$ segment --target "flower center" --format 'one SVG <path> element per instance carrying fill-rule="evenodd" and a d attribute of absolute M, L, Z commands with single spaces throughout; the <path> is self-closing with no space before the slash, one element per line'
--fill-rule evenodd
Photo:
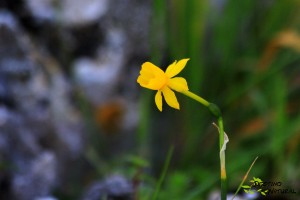
<path fill-rule="evenodd" d="M 154 81 L 158 83 L 160 83 L 159 86 L 159 90 L 163 89 L 168 83 L 169 82 L 169 78 L 164 74 L 162 76 L 158 76 L 154 77 L 156 79 Z"/>

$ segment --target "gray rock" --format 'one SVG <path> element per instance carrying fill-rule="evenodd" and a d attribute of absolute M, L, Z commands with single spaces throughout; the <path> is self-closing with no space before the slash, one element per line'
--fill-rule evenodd
<path fill-rule="evenodd" d="M 98 20 L 106 13 L 107 7 L 107 0 L 62 0 L 58 1 L 54 0 L 42 0 L 44 1 L 36 0 L 26 0 L 26 4 L 30 11 L 33 16 L 42 20 L 46 20 L 61 24 L 64 26 L 80 26 L 93 23 Z"/>
<path fill-rule="evenodd" d="M 20 169 L 14 174 L 12 182 L 13 189 L 13 193 L 16 199 L 33 199 L 40 196 L 48 195 L 50 191 L 55 185 L 57 176 L 56 171 L 57 160 L 54 154 L 50 152 L 44 152 L 36 158 L 24 169 Z"/>
<path fill-rule="evenodd" d="M 44 197 L 38 197 L 33 200 L 58 200 L 58 199 L 50 196 L 46 196 Z"/>
<path fill-rule="evenodd" d="M 68 26 L 77 26 L 89 24 L 94 22 L 98 20 L 105 14 L 106 14 L 107 8 L 107 0 L 64 0 L 60 2 L 62 3 L 62 9 L 61 18 L 62 22 Z"/>
<path fill-rule="evenodd" d="M 97 200 L 101 199 L 114 200 L 129 200 L 133 199 L 133 187 L 131 183 L 126 179 L 122 176 L 118 175 L 113 175 L 106 178 L 106 179 L 102 181 L 96 182 L 89 187 L 83 197 L 82 200 Z"/>
<path fill-rule="evenodd" d="M 103 46 L 99 47 L 98 53 L 96 58 L 78 58 L 74 63 L 74 72 L 76 81 L 78 85 L 81 89 L 85 96 L 95 105 L 99 105 L 103 103 L 108 101 L 115 92 L 118 85 L 120 84 L 119 79 L 125 59 L 125 37 L 123 33 L 117 30 L 112 30 L 107 33 L 105 42 Z"/>
<path fill-rule="evenodd" d="M 50 195 L 54 188 L 59 186 L 64 180 L 66 176 L 60 176 L 69 172 L 68 163 L 73 162 L 80 156 L 83 150 L 83 133 L 79 115 L 70 102 L 70 87 L 54 59 L 49 56 L 38 47 L 33 44 L 30 38 L 18 24 L 14 17 L 6 11 L 0 11 L 0 122 L 0 161 L 4 168 L 5 173 L 2 177 L 8 182 L 7 187 L 6 194 L 1 193 L 0 197 L 5 196 L 6 199 L 27 200 L 31 200 L 36 198 Z"/>
<path fill-rule="evenodd" d="M 152 1 L 148 0 L 141 1 L 137 0 L 126 1 L 120 0 L 110 0 L 109 3 L 107 15 L 106 17 L 107 21 L 103 21 L 103 25 L 107 27 L 105 28 L 113 26 L 125 31 L 127 42 L 128 40 L 127 53 L 135 55 L 149 55 L 150 23 Z"/>
<path fill-rule="evenodd" d="M 32 15 L 37 18 L 44 20 L 54 20 L 58 17 L 55 16 L 58 15 L 58 7 L 56 1 L 57 0 L 45 0 L 41 1 L 37 0 L 27 0 L 25 1 L 27 6 L 31 12 Z"/>

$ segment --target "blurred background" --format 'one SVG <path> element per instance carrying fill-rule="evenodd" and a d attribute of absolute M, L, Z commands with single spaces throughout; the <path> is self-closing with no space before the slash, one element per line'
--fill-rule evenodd
<path fill-rule="evenodd" d="M 225 132 L 229 137 L 226 153 L 229 192 L 234 193 L 255 157 L 260 156 L 249 174 L 249 180 L 254 176 L 266 181 L 282 182 L 283 188 L 293 189 L 299 194 L 272 195 L 264 199 L 300 199 L 300 68 L 300 1 L 296 0 L 207 0 L 171 1 L 149 0 L 1 0 L 0 5 L 0 200 L 71 200 L 75 199 L 90 200 L 107 199 L 111 200 L 130 199 L 137 200 L 150 199 L 162 182 L 157 199 L 188 200 L 214 199 L 219 190 L 219 167 L 218 132 L 211 124 L 216 121 L 205 108 L 192 100 L 178 94 L 181 110 L 177 111 L 164 104 L 163 112 L 158 111 L 154 102 L 154 92 L 140 87 L 136 82 L 141 64 L 149 60 L 164 69 L 175 60 L 191 58 L 181 75 L 187 79 L 191 91 L 220 106 L 223 114 Z M 170 165 L 163 180 L 161 176 L 164 166 Z M 166 155 L 174 148 L 170 163 Z M 239 199 L 247 199 L 242 190 Z"/>

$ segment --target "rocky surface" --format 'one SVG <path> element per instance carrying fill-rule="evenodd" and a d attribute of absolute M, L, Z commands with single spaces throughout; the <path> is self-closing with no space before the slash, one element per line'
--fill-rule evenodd
<path fill-rule="evenodd" d="M 0 78 L 0 89 L 0 139 L 1 167 L 5 172 L 1 178 L 8 188 L 7 193 L 0 193 L 5 196 L 8 195 L 7 199 L 26 199 L 31 200 L 35 198 L 49 195 L 54 187 L 58 185 L 64 179 L 59 175 L 67 170 L 65 165 L 80 155 L 83 148 L 82 124 L 76 111 L 71 105 L 69 101 L 69 87 L 60 70 L 55 62 L 51 62 L 51 57 L 43 54 L 33 45 L 29 37 L 20 26 L 15 17 L 6 11 L 0 11 Z"/>
<path fill-rule="evenodd" d="M 106 149 L 115 153 L 124 152 L 132 145 L 134 134 L 138 120 L 136 90 L 136 78 L 141 60 L 148 57 L 149 48 L 147 42 L 149 35 L 150 1 L 142 1 L 134 0 L 127 2 L 116 0 L 64 0 L 60 1 L 52 0 L 12 0 L 0 2 L 0 199 L 9 199 L 24 200 L 59 199 L 55 193 L 68 195 L 66 189 L 70 184 L 70 177 L 77 180 L 79 185 L 84 173 L 81 169 L 86 147 L 90 145 L 87 139 L 87 133 L 81 111 L 74 100 L 74 93 L 80 93 L 95 111 L 96 120 L 100 125 L 101 132 L 119 132 L 113 138 L 104 142 L 120 148 Z M 132 189 L 130 183 L 123 176 L 112 176 L 101 181 L 97 180 L 95 184 L 87 188 L 84 199 L 94 199 L 101 194 L 108 195 L 110 199 L 132 199 Z"/>
<path fill-rule="evenodd" d="M 83 200 L 92 200 L 105 199 L 112 200 L 116 199 L 120 200 L 131 199 L 133 198 L 133 187 L 131 183 L 123 177 L 119 175 L 114 175 L 109 177 L 108 177 L 102 181 L 100 181 L 93 183 L 85 193 L 82 199 Z"/>

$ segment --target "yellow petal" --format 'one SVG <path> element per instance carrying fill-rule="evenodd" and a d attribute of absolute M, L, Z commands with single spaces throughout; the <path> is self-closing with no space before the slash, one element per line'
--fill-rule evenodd
<path fill-rule="evenodd" d="M 161 90 L 158 90 L 155 96 L 155 102 L 157 107 L 161 112 L 162 110 L 162 97 Z"/>
<path fill-rule="evenodd" d="M 138 77 L 137 82 L 143 87 L 154 90 L 158 90 L 162 88 L 166 83 L 167 82 L 167 78 L 165 74 L 160 68 L 149 62 L 145 62 L 142 66 L 142 68 L 140 72 L 140 76 Z"/>
<path fill-rule="evenodd" d="M 172 89 L 179 92 L 190 90 L 188 88 L 187 82 L 184 78 L 180 77 L 176 77 L 171 79 L 170 79 L 168 83 L 168 86 Z"/>
<path fill-rule="evenodd" d="M 146 62 L 142 64 L 142 70 L 140 71 L 150 72 L 155 76 L 162 76 L 164 74 L 163 70 L 162 70 L 158 67 L 152 63 L 150 62 Z"/>
<path fill-rule="evenodd" d="M 149 82 L 149 80 L 144 78 L 144 77 L 140 75 L 137 80 L 137 82 L 141 85 L 147 85 Z"/>
<path fill-rule="evenodd" d="M 146 77 L 144 78 L 150 79 L 154 77 L 154 73 L 153 73 L 149 70 L 141 68 L 143 69 L 140 71 L 141 76 Z"/>
<path fill-rule="evenodd" d="M 168 67 L 166 70 L 166 75 L 170 78 L 174 77 L 175 76 L 183 70 L 186 64 L 189 59 L 183 59 L 181 60 L 176 63 L 176 61 L 170 65 Z"/>
<path fill-rule="evenodd" d="M 179 104 L 176 97 L 174 92 L 168 87 L 164 87 L 162 90 L 162 92 L 166 101 L 167 104 L 171 107 L 176 108 L 174 109 L 179 109 Z"/>

